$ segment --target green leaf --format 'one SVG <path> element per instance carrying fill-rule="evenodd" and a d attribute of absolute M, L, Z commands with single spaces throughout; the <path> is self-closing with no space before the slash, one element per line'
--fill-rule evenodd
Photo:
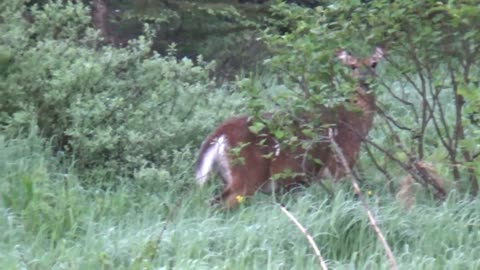
<path fill-rule="evenodd" d="M 277 130 L 276 130 L 272 133 L 274 133 L 274 137 L 277 139 L 283 139 L 285 136 L 285 132 L 279 129 Z"/>
<path fill-rule="evenodd" d="M 254 122 L 251 126 L 250 124 L 249 129 L 252 133 L 257 134 L 263 129 L 265 128 L 265 124 L 261 122 L 257 121 L 258 122 Z"/>
<path fill-rule="evenodd" d="M 312 129 L 302 129 L 302 134 L 303 134 L 308 137 L 311 138 L 315 137 L 314 136 L 314 133 Z"/>

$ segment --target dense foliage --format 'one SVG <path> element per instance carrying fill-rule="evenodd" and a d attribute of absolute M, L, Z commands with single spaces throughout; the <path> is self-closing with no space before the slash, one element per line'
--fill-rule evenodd
<path fill-rule="evenodd" d="M 387 60 L 379 77 L 375 90 L 378 100 L 377 120 L 372 137 L 364 144 L 372 163 L 365 166 L 375 167 L 384 173 L 386 179 L 396 178 L 388 172 L 401 167 L 424 185 L 432 185 L 437 197 L 445 196 L 444 183 L 425 171 L 419 162 L 426 160 L 436 164 L 442 175 L 454 180 L 456 185 L 463 190 L 468 189 L 474 194 L 478 194 L 478 164 L 475 160 L 480 154 L 478 131 L 478 101 L 480 48 L 478 44 L 480 39 L 478 6 L 472 2 L 462 1 L 446 4 L 439 2 L 407 2 L 373 1 L 363 5 L 354 5 L 344 1 L 325 8 L 307 9 L 300 7 L 293 8 L 284 3 L 276 6 L 274 10 L 282 20 L 277 22 L 278 28 L 266 28 L 265 41 L 276 54 L 266 62 L 282 80 L 289 90 L 275 99 L 280 108 L 287 108 L 292 112 L 315 112 L 319 104 L 330 106 L 345 102 L 351 89 L 343 83 L 340 87 L 334 75 L 341 73 L 332 62 L 332 52 L 341 47 L 368 54 L 374 46 L 383 46 L 387 51 Z M 287 24 L 291 32 L 278 34 L 277 29 Z M 312 127 L 310 134 L 318 134 L 317 127 Z"/>
<path fill-rule="evenodd" d="M 158 166 L 169 159 L 165 155 L 188 146 L 193 142 L 198 143 L 211 125 L 217 122 L 227 104 L 222 95 L 222 89 L 216 90 L 208 73 L 214 63 L 205 63 L 200 56 L 194 61 L 186 58 L 178 59 L 174 56 L 175 51 L 173 46 L 168 55 L 162 56 L 150 50 L 153 34 L 147 27 L 144 36 L 131 41 L 125 49 L 99 45 L 99 37 L 91 27 L 87 7 L 80 4 L 54 2 L 41 6 L 33 6 L 29 11 L 35 24 L 30 24 L 22 19 L 23 7 L 12 3 L 4 13 L 2 44 L 9 59 L 3 67 L 1 117 L 4 132 L 16 134 L 18 130 L 27 129 L 33 124 L 38 127 L 42 135 L 53 140 L 54 149 L 75 157 L 77 168 L 102 171 L 118 176 L 131 175 L 136 168 Z M 206 107 L 218 109 L 206 111 Z"/>
<path fill-rule="evenodd" d="M 272 122 L 256 122 L 251 129 L 267 128 L 278 140 L 289 144 L 292 122 L 310 114 L 302 127 L 306 143 L 324 128 L 315 117 L 319 105 L 330 108 L 347 103 L 353 92 L 347 69 L 337 64 L 333 52 L 345 47 L 358 55 L 369 55 L 376 45 L 386 49 L 386 60 L 380 64 L 378 78 L 371 88 L 376 94 L 378 107 L 374 127 L 364 144 L 358 169 L 374 213 L 402 269 L 478 269 L 480 208 L 477 197 L 480 174 L 480 7 L 476 1 L 314 1 L 82 1 L 42 0 L 38 1 L 3 1 L 0 5 L 0 197 L 0 266 L 7 268 L 62 269 L 218 269 L 310 269 L 318 265 L 304 238 L 271 201 L 280 199 L 303 222 L 314 237 L 331 269 L 386 269 L 385 255 L 347 184 L 328 185 L 329 194 L 318 185 L 278 198 L 260 195 L 248 200 L 245 207 L 230 213 L 220 212 L 206 203 L 216 184 L 202 191 L 194 188 L 192 166 L 200 142 L 219 122 L 235 112 L 255 116 L 267 111 L 279 116 Z M 222 80 L 218 80 L 219 68 L 229 68 Z M 103 3 L 112 9 L 102 14 Z M 237 64 L 240 60 L 254 65 Z"/>

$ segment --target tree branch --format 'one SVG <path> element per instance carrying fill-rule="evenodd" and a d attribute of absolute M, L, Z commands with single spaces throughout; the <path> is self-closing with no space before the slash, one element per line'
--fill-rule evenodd
<path fill-rule="evenodd" d="M 321 269 L 326 270 L 328 269 L 326 265 L 325 261 L 321 255 L 320 251 L 315 242 L 313 238 L 301 224 L 285 207 L 279 204 L 279 206 L 282 211 L 297 227 L 307 239 L 307 240 L 313 249 L 319 261 Z"/>
<path fill-rule="evenodd" d="M 390 247 L 386 239 L 378 226 L 376 221 L 366 201 L 362 195 L 358 182 L 358 180 L 352 172 L 344 155 L 342 151 L 338 145 L 335 141 L 333 134 L 330 131 L 329 138 L 335 155 L 340 159 L 342 165 L 347 173 L 350 177 L 354 191 L 360 200 L 369 220 L 370 224 L 382 245 L 386 253 L 387 259 L 390 265 L 390 269 L 394 270 L 398 269 L 397 265 L 396 260 Z"/>

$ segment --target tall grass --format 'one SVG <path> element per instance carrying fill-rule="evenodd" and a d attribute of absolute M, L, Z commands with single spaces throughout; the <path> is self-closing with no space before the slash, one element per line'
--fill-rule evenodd
<path fill-rule="evenodd" d="M 318 262 L 305 238 L 272 201 L 272 196 L 257 194 L 238 209 L 229 213 L 207 205 L 216 185 L 213 181 L 206 189 L 199 189 L 193 184 L 190 167 L 193 156 L 189 149 L 174 154 L 174 162 L 156 174 L 139 176 L 134 180 L 126 181 L 113 188 L 82 187 L 81 181 L 68 162 L 60 162 L 49 153 L 43 141 L 33 136 L 11 140 L 0 139 L 0 264 L 2 269 L 318 269 Z M 420 201 L 410 210 L 405 210 L 388 194 L 373 194 L 369 200 L 380 226 L 392 247 L 400 269 L 480 269 L 480 202 L 452 193 L 445 202 Z M 371 229 L 360 205 L 345 186 L 338 186 L 335 198 L 330 198 L 316 185 L 302 191 L 279 198 L 311 233 L 331 269 L 388 269 L 388 264 L 382 248 Z"/>

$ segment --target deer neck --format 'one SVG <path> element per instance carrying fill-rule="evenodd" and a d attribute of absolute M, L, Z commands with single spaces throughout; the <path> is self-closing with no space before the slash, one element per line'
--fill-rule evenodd
<path fill-rule="evenodd" d="M 369 91 L 369 88 L 367 84 L 363 84 L 354 88 L 356 93 L 355 96 L 354 105 L 359 109 L 365 114 L 372 115 L 375 110 L 375 97 L 371 91 Z"/>
<path fill-rule="evenodd" d="M 335 136 L 335 140 L 338 144 L 346 158 L 349 165 L 352 166 L 357 159 L 361 144 L 367 135 L 373 124 L 373 119 L 375 107 L 375 98 L 373 94 L 369 92 L 367 87 L 356 87 L 354 97 L 347 106 L 341 106 L 336 112 L 336 120 L 335 124 L 336 128 Z"/>
<path fill-rule="evenodd" d="M 375 108 L 375 98 L 373 94 L 369 92 L 368 85 L 360 85 L 355 88 L 355 94 L 348 107 L 341 107 L 338 117 L 338 130 L 345 133 L 353 140 L 361 140 L 366 137 L 373 124 L 373 119 Z"/>

